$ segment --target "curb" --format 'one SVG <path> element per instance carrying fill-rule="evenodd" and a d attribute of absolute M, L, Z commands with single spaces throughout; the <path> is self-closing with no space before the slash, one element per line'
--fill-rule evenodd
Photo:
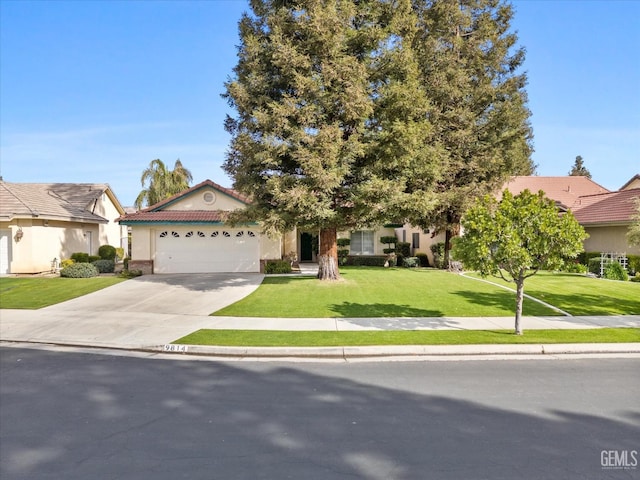
<path fill-rule="evenodd" d="M 213 357 L 224 360 L 287 360 L 291 361 L 356 360 L 380 361 L 398 359 L 419 361 L 464 358 L 515 358 L 519 356 L 546 358 L 565 355 L 640 355 L 640 343 L 562 344 L 530 344 L 508 345 L 483 344 L 479 345 L 411 345 L 324 347 L 253 347 L 182 345 L 178 344 L 127 346 L 108 344 L 90 344 L 86 342 L 42 342 L 1 339 L 0 346 L 20 347 L 26 345 L 36 348 L 56 347 L 104 351 L 158 354 L 180 357 L 198 356 L 203 357 Z"/>
<path fill-rule="evenodd" d="M 434 356 L 438 357 L 514 355 L 550 355 L 573 354 L 640 354 L 640 343 L 605 343 L 601 344 L 564 344 L 480 345 L 425 345 L 403 346 L 360 346 L 338 347 L 254 347 L 179 345 L 173 344 L 151 347 L 147 349 L 161 353 L 194 355 L 237 358 L 265 358 L 338 359 L 359 358 L 382 359 L 388 357 L 413 357 Z"/>

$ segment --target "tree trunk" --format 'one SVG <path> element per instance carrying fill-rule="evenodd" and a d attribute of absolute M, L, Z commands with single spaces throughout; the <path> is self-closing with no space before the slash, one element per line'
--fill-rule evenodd
<path fill-rule="evenodd" d="M 450 267 L 450 257 L 451 243 L 451 239 L 453 236 L 451 229 L 447 228 L 445 231 L 445 240 L 444 251 L 443 268 L 448 270 Z"/>
<path fill-rule="evenodd" d="M 524 284 L 524 278 L 518 278 L 516 281 L 516 288 L 517 286 L 516 295 L 516 302 L 515 325 L 515 334 L 522 335 L 523 333 L 521 325 L 522 308 L 523 304 Z"/>
<path fill-rule="evenodd" d="M 320 230 L 320 240 L 318 260 L 319 264 L 318 275 L 318 279 L 323 280 L 338 280 L 340 277 L 338 268 L 337 247 L 337 232 L 336 228 L 326 228 Z"/>

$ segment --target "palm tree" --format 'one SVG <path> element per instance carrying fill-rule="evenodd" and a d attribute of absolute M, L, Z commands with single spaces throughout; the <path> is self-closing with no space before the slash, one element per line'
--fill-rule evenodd
<path fill-rule="evenodd" d="M 143 189 L 137 197 L 134 204 L 137 209 L 157 203 L 188 188 L 192 178 L 191 172 L 184 167 L 179 159 L 175 162 L 173 170 L 169 170 L 159 158 L 151 161 L 148 167 L 142 172 L 141 183 Z M 148 182 L 148 187 L 144 187 Z"/>

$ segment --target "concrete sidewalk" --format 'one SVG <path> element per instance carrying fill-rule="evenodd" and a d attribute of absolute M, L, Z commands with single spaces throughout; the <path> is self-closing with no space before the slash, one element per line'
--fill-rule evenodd
<path fill-rule="evenodd" d="M 355 331 L 362 330 L 513 330 L 515 320 L 511 317 L 447 317 L 425 318 L 274 318 L 218 317 L 202 315 L 116 311 L 98 311 L 90 313 L 57 308 L 45 308 L 38 310 L 0 310 L 0 341 L 63 345 L 163 352 L 187 353 L 240 358 L 253 357 L 286 358 L 375 358 L 404 356 L 525 354 L 557 352 L 572 353 L 640 353 L 640 344 L 540 345 L 411 346 L 316 348 L 269 348 L 170 346 L 172 342 L 199 329 L 214 329 Z M 640 315 L 631 316 L 551 317 L 524 317 L 522 323 L 524 331 L 538 329 L 625 327 L 640 328 Z"/>

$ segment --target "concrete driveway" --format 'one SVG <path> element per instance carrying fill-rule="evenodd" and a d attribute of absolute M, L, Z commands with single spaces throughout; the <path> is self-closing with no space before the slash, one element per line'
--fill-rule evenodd
<path fill-rule="evenodd" d="M 53 312 L 64 311 L 102 312 L 107 311 L 191 315 L 208 315 L 243 298 L 254 291 L 262 283 L 263 275 L 257 274 L 211 274 L 183 274 L 149 275 L 141 276 L 75 299 L 45 308 L 45 310 Z"/>
<path fill-rule="evenodd" d="M 209 314 L 247 296 L 259 286 L 264 276 L 260 274 L 179 274 L 173 275 L 153 275 L 138 277 L 72 300 L 37 310 L 20 310 L 4 309 L 0 311 L 0 340 L 55 343 L 126 348 L 141 348 L 169 343 L 196 330 L 214 325 L 218 320 Z"/>

